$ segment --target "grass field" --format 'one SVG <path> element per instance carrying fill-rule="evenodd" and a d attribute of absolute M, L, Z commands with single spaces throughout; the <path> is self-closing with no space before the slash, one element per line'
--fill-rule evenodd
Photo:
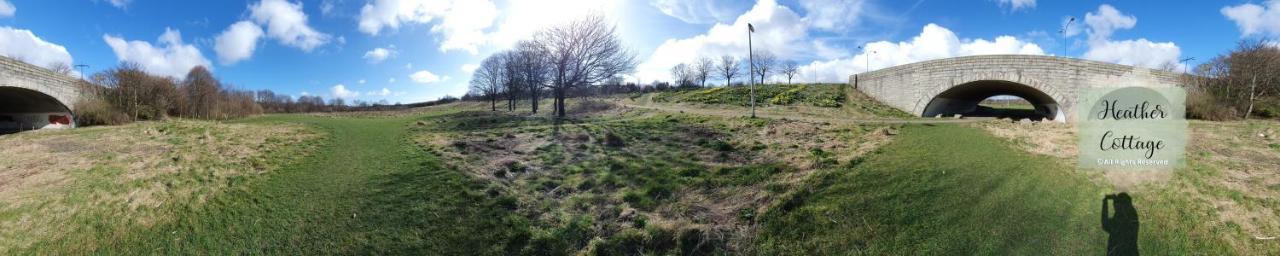
<path fill-rule="evenodd" d="M 791 107 L 840 110 L 874 117 L 882 122 L 844 122 L 827 112 L 755 119 L 742 117 L 739 105 L 646 101 L 645 96 L 571 101 L 570 118 L 558 119 L 522 112 L 490 112 L 487 103 L 465 102 L 408 111 L 266 116 L 226 123 L 173 121 L 0 136 L 0 254 L 296 254 L 603 255 L 732 254 L 764 255 L 891 254 L 1100 254 L 1108 239 L 1098 220 L 1102 195 L 1122 189 L 1131 193 L 1142 224 L 1138 245 L 1144 254 L 1247 255 L 1279 253 L 1273 237 L 1280 226 L 1280 182 L 1273 173 L 1280 164 L 1280 142 L 1273 121 L 1226 123 L 1193 122 L 1189 166 L 1166 175 L 1163 182 L 1118 186 L 1110 174 L 1076 169 L 1071 125 L 984 122 L 919 124 L 919 120 L 882 115 L 850 106 L 879 104 L 854 97 L 837 108 L 810 106 L 769 106 L 765 111 L 780 113 Z"/>

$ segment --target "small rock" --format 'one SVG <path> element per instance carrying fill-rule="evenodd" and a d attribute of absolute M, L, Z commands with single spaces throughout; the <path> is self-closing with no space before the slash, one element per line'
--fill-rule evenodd
<path fill-rule="evenodd" d="M 632 208 L 626 208 L 619 214 L 618 218 L 625 221 L 629 220 L 636 215 L 636 210 Z"/>

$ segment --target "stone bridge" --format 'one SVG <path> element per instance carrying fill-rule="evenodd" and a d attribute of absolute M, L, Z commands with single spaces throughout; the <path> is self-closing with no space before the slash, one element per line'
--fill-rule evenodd
<path fill-rule="evenodd" d="M 76 83 L 78 79 L 43 68 L 6 57 L 0 56 L 0 134 L 26 130 L 52 128 L 70 128 L 75 126 L 74 119 L 72 115 L 73 105 L 81 94 Z"/>
<path fill-rule="evenodd" d="M 1016 96 L 1026 100 L 1034 106 L 1034 112 L 1042 118 L 1063 122 L 1075 119 L 1073 108 L 1083 90 L 1093 88 L 1140 86 L 1145 87 L 1168 87 L 1178 85 L 1179 73 L 1071 58 L 1035 55 L 980 55 L 926 61 L 896 66 L 850 76 L 850 84 L 862 92 L 883 103 L 917 116 L 933 117 L 938 116 L 966 115 L 978 111 L 978 103 L 993 96 L 1004 95 Z"/>

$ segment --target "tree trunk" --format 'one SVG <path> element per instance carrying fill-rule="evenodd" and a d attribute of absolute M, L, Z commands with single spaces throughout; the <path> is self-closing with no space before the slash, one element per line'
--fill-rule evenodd
<path fill-rule="evenodd" d="M 1252 111 L 1254 107 L 1255 98 L 1256 94 L 1256 75 L 1252 76 L 1251 84 L 1249 102 L 1244 118 L 1247 121 L 1250 117 Z"/>
<path fill-rule="evenodd" d="M 531 98 L 531 109 L 532 113 L 536 114 L 538 109 L 538 90 L 534 89 L 536 90 L 531 90 L 530 95 L 531 95 L 530 100 Z"/>
<path fill-rule="evenodd" d="M 496 95 L 492 95 L 490 96 L 491 104 L 491 111 L 496 111 Z"/>
<path fill-rule="evenodd" d="M 556 107 L 557 116 L 562 118 L 566 116 L 565 108 L 565 104 L 566 88 L 561 88 L 557 90 L 556 95 L 557 102 Z"/>

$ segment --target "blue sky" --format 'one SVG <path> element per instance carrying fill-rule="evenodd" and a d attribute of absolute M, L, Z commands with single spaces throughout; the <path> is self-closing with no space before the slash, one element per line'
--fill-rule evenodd
<path fill-rule="evenodd" d="M 930 59 L 979 54 L 1011 53 L 1056 55 L 1152 67 L 1194 56 L 1192 65 L 1232 48 L 1240 38 L 1280 37 L 1280 1 L 1056 1 L 1010 0 L 939 1 L 785 0 L 740 1 L 598 0 L 235 0 L 203 1 L 117 0 L 0 0 L 0 54 L 47 66 L 58 61 L 89 65 L 86 73 L 94 73 L 124 60 L 137 62 L 155 74 L 180 76 L 193 65 L 207 65 L 225 82 L 243 89 L 267 89 L 296 96 L 306 94 L 370 101 L 415 102 L 464 93 L 471 68 L 489 54 L 505 49 L 543 27 L 590 13 L 603 13 L 616 22 L 622 38 L 641 61 L 636 72 L 625 76 L 631 81 L 669 80 L 669 67 L 701 57 L 745 56 L 745 22 L 757 25 L 754 45 L 802 65 L 799 81 L 841 81 L 848 75 L 866 70 Z"/>

